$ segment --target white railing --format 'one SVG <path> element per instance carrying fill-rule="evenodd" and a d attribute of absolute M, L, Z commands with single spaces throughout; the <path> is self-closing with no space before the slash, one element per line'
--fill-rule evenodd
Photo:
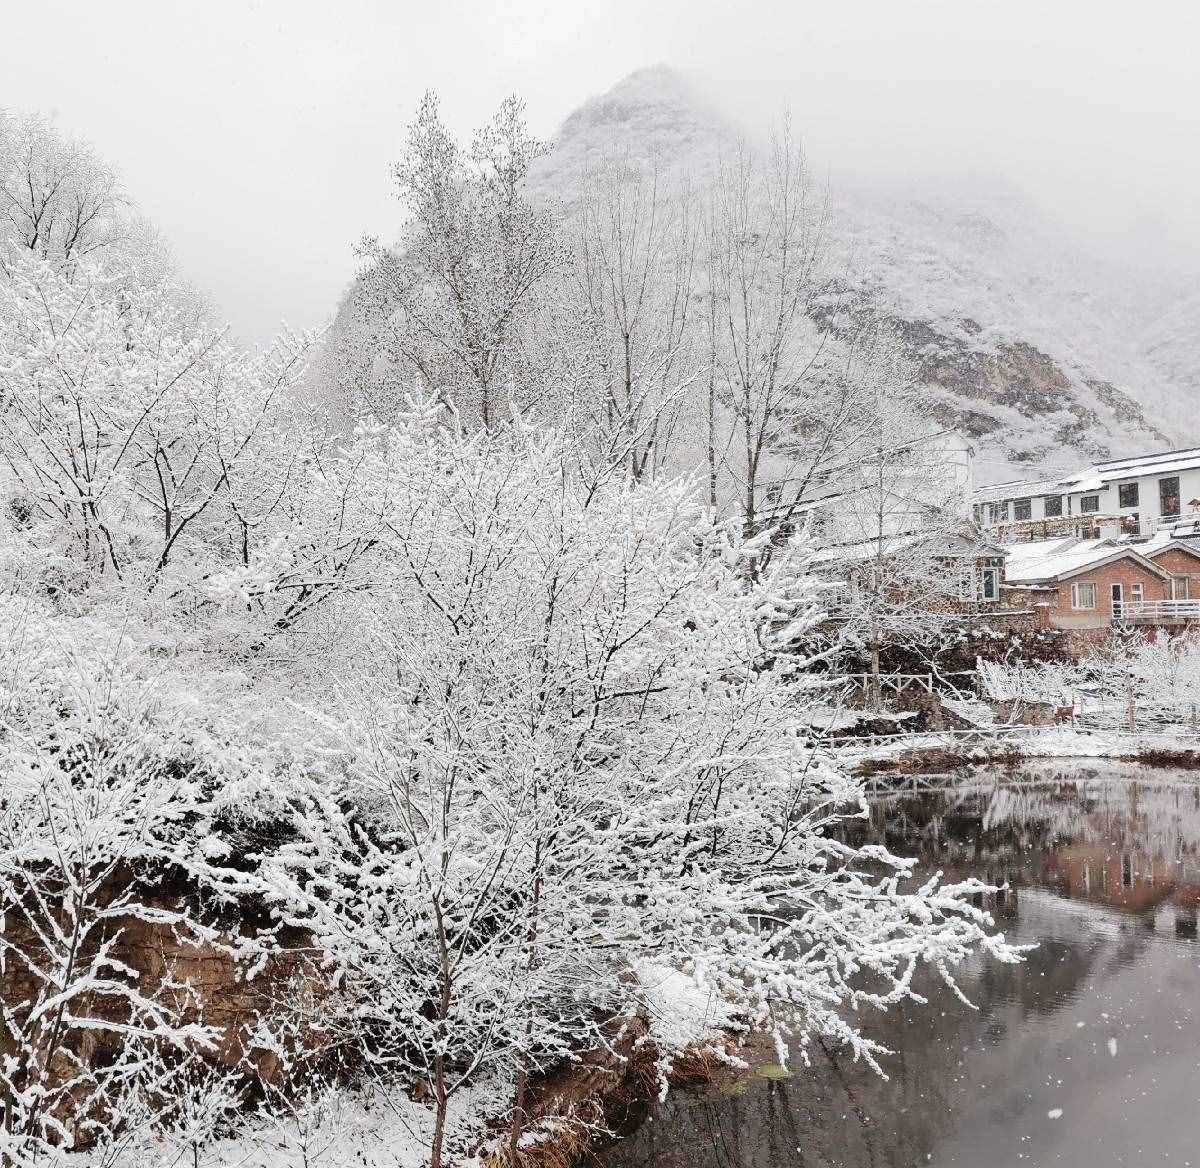
<path fill-rule="evenodd" d="M 1114 600 L 1112 604 L 1114 620 L 1142 620 L 1171 622 L 1193 620 L 1200 620 L 1200 599 L 1181 600 L 1131 601 L 1126 602 Z"/>

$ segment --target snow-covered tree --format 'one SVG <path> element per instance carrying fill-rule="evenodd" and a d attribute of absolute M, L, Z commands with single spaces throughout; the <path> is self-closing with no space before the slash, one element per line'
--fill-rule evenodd
<path fill-rule="evenodd" d="M 819 618 L 803 545 L 792 546 L 752 580 L 745 569 L 762 551 L 737 522 L 716 523 L 689 483 L 614 479 L 600 488 L 580 486 L 568 473 L 570 439 L 522 426 L 502 434 L 440 430 L 430 436 L 430 473 L 412 476 L 423 486 L 394 505 L 389 580 L 368 597 L 357 672 L 342 683 L 335 716 L 344 729 L 345 781 L 299 790 L 296 838 L 265 862 L 284 921 L 312 933 L 338 975 L 322 1025 L 353 1049 L 382 1085 L 422 1082 L 436 1112 L 429 1162 L 438 1166 L 455 1137 L 445 1124 L 454 1094 L 482 1077 L 510 1085 L 511 1155 L 526 1130 L 529 1079 L 587 1048 L 611 1046 L 645 1003 L 637 972 L 650 964 L 685 971 L 728 1002 L 743 1024 L 835 1036 L 870 1058 L 875 1049 L 841 1018 L 838 1007 L 901 999 L 914 963 L 955 964 L 981 943 L 1008 957 L 959 889 L 912 888 L 863 868 L 828 832 L 858 802 L 857 785 L 804 747 L 796 710 L 804 685 L 772 659 Z M 896 874 L 908 865 L 874 853 Z"/>
<path fill-rule="evenodd" d="M 541 286 L 561 267 L 562 253 L 553 214 L 534 205 L 524 190 L 531 166 L 546 150 L 527 130 L 522 103 L 514 97 L 505 100 L 494 117 L 464 150 L 442 123 L 436 97 L 427 93 L 409 130 L 406 151 L 394 168 L 398 196 L 410 218 L 394 248 L 367 239 L 362 252 L 370 263 L 358 289 L 366 319 L 353 323 L 370 328 L 382 346 L 387 369 L 382 387 L 369 376 L 364 386 L 367 408 L 385 414 L 401 403 L 415 385 L 444 398 L 464 415 L 488 428 L 506 419 L 515 400 L 523 409 L 533 404 L 524 374 L 535 339 L 531 317 Z"/>
<path fill-rule="evenodd" d="M 334 592 L 360 586 L 359 570 L 373 546 L 382 502 L 357 486 L 374 442 L 368 431 L 335 447 L 293 390 L 305 356 L 302 340 L 288 336 L 267 352 L 249 355 L 231 348 L 219 334 L 195 328 L 160 288 L 110 294 L 122 278 L 87 265 L 70 277 L 42 259 L 15 262 L 0 290 L 0 492 L 12 549 L 23 549 L 11 567 L 24 586 L 59 597 L 89 593 L 91 602 L 138 608 L 147 624 L 174 622 L 187 634 L 232 600 L 261 638 L 273 636 L 319 606 Z"/>
<path fill-rule="evenodd" d="M 129 237 L 130 209 L 114 171 L 102 161 L 87 143 L 63 135 L 46 116 L 0 110 L 0 241 L 55 261 L 86 256 L 116 248 Z"/>
<path fill-rule="evenodd" d="M 685 176 L 614 153 L 589 169 L 567 217 L 566 234 L 572 249 L 572 278 L 598 339 L 596 384 L 586 410 L 589 427 L 604 459 L 621 465 L 636 478 L 678 466 L 681 450 L 699 451 L 696 387 L 704 372 L 698 304 L 700 228 L 696 194 Z"/>
<path fill-rule="evenodd" d="M 823 569 L 841 585 L 832 605 L 842 625 L 842 642 L 865 651 L 869 662 L 869 695 L 873 708 L 879 708 L 881 656 L 886 647 L 900 643 L 918 651 L 935 645 L 980 596 L 978 561 L 984 549 L 967 519 L 964 468 L 955 437 L 939 429 L 927 413 L 923 394 L 909 363 L 900 357 L 883 334 L 875 339 L 879 349 L 864 366 L 856 391 L 859 434 L 855 442 L 856 465 L 843 467 L 836 490 L 828 487 L 813 517 L 821 530 Z"/>

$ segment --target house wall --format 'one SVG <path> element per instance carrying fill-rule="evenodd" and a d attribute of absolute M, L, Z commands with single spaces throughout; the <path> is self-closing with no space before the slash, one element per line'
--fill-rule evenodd
<path fill-rule="evenodd" d="M 995 523 L 1023 522 L 1015 517 L 1015 505 L 1018 499 L 1030 499 L 1031 509 L 1029 521 L 1036 521 L 1046 519 L 1045 504 L 1045 496 L 1019 493 L 1003 499 L 994 500 L 994 504 L 998 507 L 1006 502 L 1008 506 L 1007 517 L 998 514 L 993 521 L 991 508 L 993 504 L 985 503 L 979 505 L 980 509 L 977 518 L 979 523 L 984 526 L 989 526 Z M 1062 516 L 1067 516 L 1067 505 L 1065 496 L 1061 496 L 1063 500 Z"/>
<path fill-rule="evenodd" d="M 1097 494 L 1099 498 L 1099 514 L 1129 516 L 1136 514 L 1143 519 L 1161 519 L 1159 480 L 1165 478 L 1178 477 L 1180 481 L 1180 513 L 1186 514 L 1193 510 L 1189 505 L 1191 499 L 1200 499 L 1200 466 L 1192 469 L 1176 472 L 1137 476 L 1111 483 L 1099 491 L 1072 491 L 1069 496 L 1071 513 L 1075 515 L 1081 514 L 1080 501 L 1085 495 Z M 1137 482 L 1139 490 L 1138 506 L 1122 508 L 1119 503 L 1119 486 L 1121 482 L 1126 483 Z"/>
<path fill-rule="evenodd" d="M 1171 897 L 1178 874 L 1177 865 L 1165 859 L 1136 852 L 1121 852 L 1108 845 L 1078 845 L 1065 848 L 1053 855 L 1047 865 L 1047 874 L 1058 877 L 1071 899 L 1089 900 L 1133 912 L 1141 912 L 1154 907 Z"/>
<path fill-rule="evenodd" d="M 1097 491 L 1070 491 L 1063 494 L 1063 516 L 1081 516 L 1081 499 L 1086 495 L 1099 495 L 1099 516 L 1131 516 L 1135 514 L 1141 519 L 1157 520 L 1162 517 L 1160 503 L 1159 480 L 1165 478 L 1178 477 L 1180 481 L 1180 512 L 1185 515 L 1194 510 L 1189 505 L 1192 499 L 1200 499 L 1200 462 L 1196 467 L 1177 472 L 1134 475 L 1126 479 L 1114 481 Z M 1008 508 L 1007 518 L 998 518 L 995 522 L 1015 522 L 1014 505 L 1017 499 L 1031 498 L 1031 521 L 1045 520 L 1044 495 L 1032 495 L 1015 487 L 1014 493 L 992 501 L 998 505 L 1007 501 Z M 1121 508 L 1119 500 L 1119 484 L 1137 482 L 1139 490 L 1138 505 Z M 983 503 L 979 515 L 979 522 L 985 526 L 993 524 L 989 504 Z"/>
<path fill-rule="evenodd" d="M 1167 582 L 1146 568 L 1126 558 L 1091 570 L 1058 583 L 1050 611 L 1050 626 L 1067 629 L 1085 629 L 1106 627 L 1112 623 L 1112 584 L 1122 583 L 1124 601 L 1132 600 L 1132 584 L 1142 583 L 1144 600 L 1162 600 L 1167 598 Z M 1071 607 L 1071 585 L 1090 582 L 1096 585 L 1096 608 L 1092 610 L 1076 610 Z"/>
<path fill-rule="evenodd" d="M 1179 548 L 1171 548 L 1152 557 L 1155 563 L 1173 576 L 1186 576 L 1190 579 L 1189 598 L 1200 599 L 1200 558 Z"/>

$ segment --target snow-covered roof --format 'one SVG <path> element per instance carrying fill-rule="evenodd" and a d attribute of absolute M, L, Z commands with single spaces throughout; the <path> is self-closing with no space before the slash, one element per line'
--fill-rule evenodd
<path fill-rule="evenodd" d="M 978 502 L 998 501 L 1007 499 L 1062 494 L 1061 479 L 1042 479 L 1033 481 L 1013 480 L 978 488 L 974 493 L 973 501 Z"/>
<path fill-rule="evenodd" d="M 1041 560 L 1059 553 L 1073 546 L 1085 542 L 1092 543 L 1100 541 L 1083 541 L 1074 535 L 1060 538 L 1006 545 L 1006 566 L 1027 561 Z"/>
<path fill-rule="evenodd" d="M 1162 451 L 1152 454 L 1100 463 L 1064 478 L 1061 483 L 1066 491 L 1082 491 L 1099 490 L 1111 483 L 1148 475 L 1169 474 L 1200 468 L 1200 448 L 1190 448 L 1185 450 Z"/>
<path fill-rule="evenodd" d="M 1009 499 L 1100 490 L 1113 483 L 1148 475 L 1169 474 L 1200 468 L 1200 447 L 1181 450 L 1172 450 L 1098 463 L 1054 478 L 1035 480 L 1012 480 L 977 488 L 973 497 L 976 503 Z"/>
<path fill-rule="evenodd" d="M 1156 575 L 1166 578 L 1168 574 L 1144 555 L 1141 548 L 1104 539 L 1079 540 L 1060 539 L 1015 545 L 1009 548 L 1005 568 L 1005 581 L 1015 584 L 1028 584 L 1065 579 L 1123 558 L 1131 558 Z"/>
<path fill-rule="evenodd" d="M 989 555 L 998 556 L 1005 554 L 1007 547 L 957 535 L 931 537 L 927 531 L 904 535 L 886 536 L 883 541 L 883 555 L 892 556 L 909 548 L 937 543 L 935 556 L 949 559 L 970 558 Z M 867 561 L 879 554 L 880 542 L 877 538 L 855 542 L 828 546 L 816 551 L 811 558 L 814 563 L 853 563 Z"/>
<path fill-rule="evenodd" d="M 1194 543 L 1177 539 L 1172 531 L 1161 531 L 1149 540 L 1134 545 L 1139 553 L 1149 558 L 1153 558 L 1168 550 L 1182 550 L 1200 559 L 1200 546 Z"/>

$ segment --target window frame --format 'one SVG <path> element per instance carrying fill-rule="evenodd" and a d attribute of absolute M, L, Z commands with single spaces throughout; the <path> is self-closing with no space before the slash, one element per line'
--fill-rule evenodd
<path fill-rule="evenodd" d="M 1000 569 L 992 566 L 985 566 L 980 570 L 979 591 L 978 599 L 986 603 L 997 603 L 1000 599 Z M 992 581 L 992 594 L 988 595 L 988 580 Z"/>
<path fill-rule="evenodd" d="M 1014 521 L 1028 521 L 1032 519 L 1032 497 L 1026 497 L 1017 499 L 1013 501 L 1013 517 Z"/>
<path fill-rule="evenodd" d="M 1092 582 L 1072 582 L 1070 595 L 1072 611 L 1096 611 L 1096 584 Z M 1090 589 L 1091 599 L 1090 604 L 1080 603 L 1084 589 Z"/>
<path fill-rule="evenodd" d="M 1135 509 L 1140 506 L 1140 484 L 1136 479 L 1135 481 L 1118 484 L 1118 505 L 1120 510 Z M 1132 502 L 1126 501 L 1126 492 L 1132 490 Z"/>
<path fill-rule="evenodd" d="M 1190 589 L 1191 578 L 1186 575 L 1175 575 L 1173 574 L 1170 579 L 1170 600 L 1191 600 Z M 1180 593 L 1180 585 L 1182 585 L 1182 596 Z"/>
<path fill-rule="evenodd" d="M 1043 496 L 1043 510 L 1045 518 L 1058 518 L 1063 516 L 1063 500 L 1061 495 L 1054 495 L 1050 496 Z"/>
<path fill-rule="evenodd" d="M 1100 510 L 1100 500 L 1098 492 L 1080 496 L 1080 516 L 1085 515 L 1099 514 Z M 1095 504 L 1089 507 L 1088 503 Z"/>
<path fill-rule="evenodd" d="M 1183 503 L 1182 498 L 1182 486 L 1181 475 L 1171 475 L 1158 478 L 1159 512 L 1161 518 L 1172 518 L 1181 516 Z M 1173 511 L 1167 508 L 1168 499 L 1174 499 L 1175 507 Z M 1167 489 L 1167 484 L 1174 484 L 1173 491 Z"/>

